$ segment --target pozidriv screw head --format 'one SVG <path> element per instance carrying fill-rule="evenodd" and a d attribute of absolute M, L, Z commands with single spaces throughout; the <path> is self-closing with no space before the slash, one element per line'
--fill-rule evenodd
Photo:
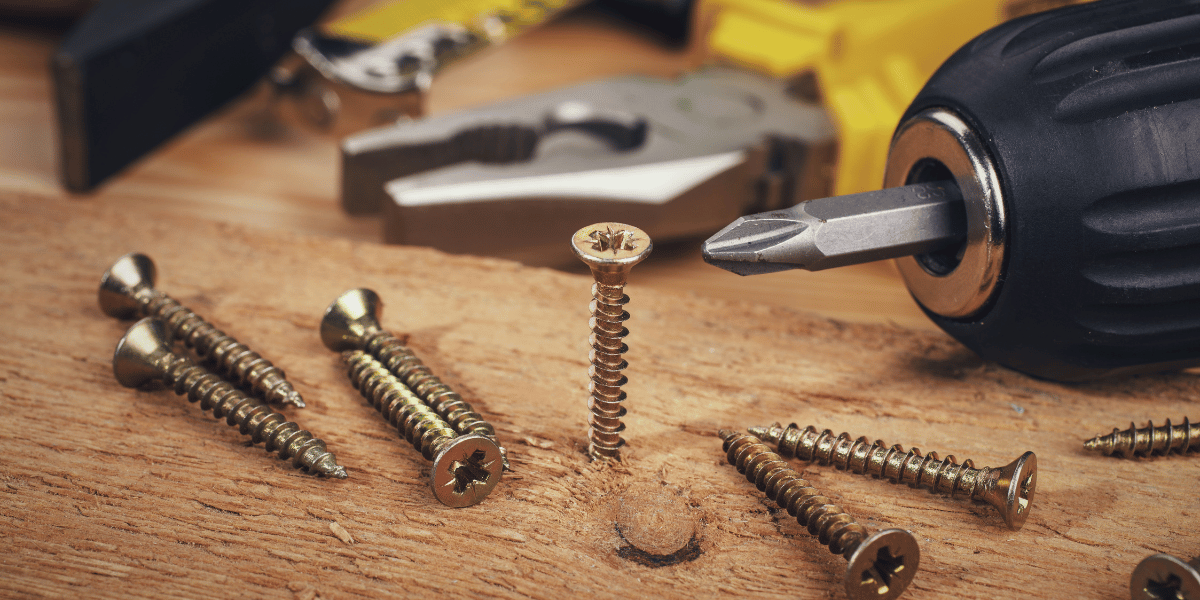
<path fill-rule="evenodd" d="M 347 291 L 338 297 L 326 310 L 320 326 L 321 339 L 328 349 L 335 351 L 362 349 L 364 341 L 364 336 L 370 332 L 382 330 L 379 319 L 383 304 L 378 295 L 370 289 L 359 288 Z"/>
<path fill-rule="evenodd" d="M 502 464 L 500 451 L 496 442 L 482 435 L 469 435 L 456 438 L 445 446 L 433 460 L 431 484 L 435 497 L 445 505 L 455 508 L 470 506 L 478 503 L 489 494 L 499 481 L 502 473 Z"/>
<path fill-rule="evenodd" d="M 908 587 L 918 570 L 920 559 L 920 551 L 913 534 L 901 529 L 887 529 L 876 533 L 863 541 L 850 557 L 844 580 L 847 595 L 852 600 L 890 600 L 897 597 Z"/>
<path fill-rule="evenodd" d="M 119 383 L 126 387 L 139 387 L 161 376 L 162 372 L 162 359 L 171 353 L 169 337 L 161 321 L 151 318 L 145 318 L 133 325 L 119 342 L 114 352 L 113 363 L 114 374 Z"/>
<path fill-rule="evenodd" d="M 981 498 L 998 509 L 1010 529 L 1017 530 L 1023 526 L 1030 512 L 1029 508 L 1033 501 L 1036 490 L 1037 476 L 1037 459 L 1035 453 L 1027 451 L 1011 463 L 1001 468 L 995 489 Z"/>
<path fill-rule="evenodd" d="M 134 295 L 141 289 L 154 286 L 156 279 L 156 267 L 149 257 L 140 253 L 130 253 L 119 258 L 102 277 L 98 298 L 100 307 L 106 315 L 121 319 L 130 319 L 137 316 L 140 306 Z"/>
<path fill-rule="evenodd" d="M 590 225 L 579 230 L 572 236 L 572 248 L 577 256 L 594 271 L 609 272 L 627 271 L 648 257 L 653 247 L 649 236 L 639 228 L 619 223 L 607 222 Z"/>
<path fill-rule="evenodd" d="M 1200 558 L 1188 563 L 1174 556 L 1160 553 L 1145 558 L 1136 567 L 1132 574 L 1130 582 L 1130 596 L 1132 600 L 1200 600 Z"/>

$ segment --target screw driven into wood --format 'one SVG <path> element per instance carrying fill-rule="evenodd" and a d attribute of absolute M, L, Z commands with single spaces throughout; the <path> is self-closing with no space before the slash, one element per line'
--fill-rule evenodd
<path fill-rule="evenodd" d="M 834 554 L 840 554 L 850 562 L 843 578 L 847 595 L 853 600 L 889 600 L 899 597 L 911 582 L 919 567 L 920 553 L 916 540 L 907 530 L 888 529 L 869 536 L 865 528 L 812 486 L 781 457 L 755 436 L 722 430 L 717 433 L 722 439 L 729 463 L 733 465 L 772 500 L 791 515 Z"/>
<path fill-rule="evenodd" d="M 500 479 L 502 470 L 499 447 L 491 438 L 474 434 L 461 436 L 380 362 L 362 350 L 345 351 L 342 356 L 349 369 L 350 380 L 361 393 L 425 458 L 433 461 L 430 484 L 436 498 L 446 505 L 457 508 L 478 504 L 492 491 Z"/>
<path fill-rule="evenodd" d="M 218 373 L 250 389 L 254 395 L 273 404 L 292 405 L 302 409 L 305 405 L 301 396 L 286 379 L 283 371 L 246 346 L 221 331 L 164 293 L 154 288 L 156 269 L 152 260 L 144 254 L 132 253 L 120 258 L 103 276 L 99 291 L 99 305 L 105 314 L 122 319 L 148 316 L 160 318 L 168 327 L 173 338 L 181 340 L 204 360 L 212 364 Z"/>
<path fill-rule="evenodd" d="M 1169 418 L 1164 426 L 1156 427 L 1150 421 L 1145 428 L 1138 428 L 1131 421 L 1129 429 L 1122 431 L 1114 427 L 1111 434 L 1096 437 L 1087 441 L 1083 444 L 1087 450 L 1100 452 L 1107 456 L 1115 455 L 1125 457 L 1156 455 L 1164 455 L 1174 451 L 1183 454 L 1193 451 L 1200 451 L 1200 426 L 1192 426 L 1186 417 L 1181 425 L 1172 425 Z"/>
<path fill-rule="evenodd" d="M 881 440 L 870 441 L 865 437 L 853 438 L 846 432 L 835 437 L 831 430 L 819 431 L 811 425 L 801 430 L 795 423 L 785 428 L 777 424 L 770 427 L 754 427 L 747 429 L 751 434 L 776 447 L 781 455 L 800 459 L 889 480 L 893 483 L 905 483 L 915 488 L 925 487 L 932 492 L 953 497 L 959 494 L 994 506 L 1011 529 L 1019 530 L 1027 519 L 1036 489 L 1037 460 L 1033 452 L 1026 452 L 1005 467 L 976 469 L 970 459 L 959 465 L 953 455 L 941 460 L 935 451 L 923 456 L 917 447 L 905 451 L 901 445 L 890 446 Z"/>
<path fill-rule="evenodd" d="M 332 351 L 362 350 L 376 359 L 452 427 L 460 435 L 482 435 L 496 442 L 501 454 L 503 469 L 511 472 L 506 449 L 498 444 L 495 429 L 456 392 L 438 378 L 403 341 L 384 330 L 379 320 L 383 305 L 378 295 L 372 290 L 360 288 L 346 291 L 328 307 L 321 322 L 320 332 L 323 343 Z"/>
<path fill-rule="evenodd" d="M 138 387 L 159 378 L 177 394 L 186 395 L 190 402 L 198 402 L 202 409 L 212 411 L 217 418 L 225 417 L 228 424 L 237 427 L 255 443 L 263 442 L 267 451 L 277 452 L 281 459 L 290 460 L 294 467 L 322 475 L 338 478 L 347 478 L 347 471 L 336 462 L 334 454 L 328 451 L 325 443 L 258 400 L 248 396 L 220 377 L 195 364 L 188 358 L 172 351 L 164 323 L 152 317 L 147 317 L 134 324 L 117 345 L 113 359 L 113 370 L 118 382 L 127 387 Z"/>
<path fill-rule="evenodd" d="M 623 308 L 630 298 L 623 293 L 629 270 L 648 257 L 653 247 L 650 238 L 638 228 L 618 223 L 599 223 L 581 229 L 572 236 L 572 250 L 590 269 L 595 281 L 592 288 L 590 352 L 589 455 L 593 458 L 620 460 L 620 448 L 626 443 L 621 434 L 625 428 L 621 421 L 627 410 L 620 405 L 628 396 L 620 388 L 629 381 L 621 372 L 629 365 L 622 357 L 629 349 L 622 340 L 629 334 L 624 324 L 630 314 Z"/>
<path fill-rule="evenodd" d="M 1160 553 L 1145 558 L 1136 567 L 1131 575 L 1130 586 L 1131 600 L 1200 600 L 1200 556 L 1186 563 L 1175 556 Z"/>

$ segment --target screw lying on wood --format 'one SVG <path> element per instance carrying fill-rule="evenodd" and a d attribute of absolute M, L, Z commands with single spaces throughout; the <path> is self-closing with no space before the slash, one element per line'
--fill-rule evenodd
<path fill-rule="evenodd" d="M 164 323 L 150 316 L 134 324 L 117 345 L 113 359 L 113 370 L 118 382 L 127 387 L 138 387 L 158 378 L 192 402 L 198 402 L 202 409 L 212 411 L 217 418 L 225 417 L 229 425 L 238 426 L 242 434 L 250 436 L 254 443 L 263 442 L 268 452 L 277 452 L 281 459 L 290 459 L 294 467 L 335 478 L 347 478 L 347 471 L 336 462 L 334 454 L 327 451 L 325 443 L 256 399 L 249 397 L 224 380 L 192 362 L 189 358 L 175 354 L 171 349 Z"/>
<path fill-rule="evenodd" d="M 362 350 L 376 359 L 452 427 L 460 435 L 480 434 L 496 442 L 500 451 L 503 468 L 510 472 L 506 449 L 498 444 L 495 429 L 457 393 L 444 383 L 398 338 L 383 330 L 379 321 L 383 302 L 373 290 L 361 288 L 347 291 L 340 296 L 327 308 L 320 326 L 321 338 L 326 347 L 334 351 Z"/>
<path fill-rule="evenodd" d="M 1130 428 L 1124 431 L 1114 428 L 1111 434 L 1096 437 L 1083 443 L 1088 451 L 1098 451 L 1107 456 L 1116 454 L 1123 457 L 1144 456 L 1177 452 L 1183 454 L 1193 451 L 1200 451 L 1200 426 L 1192 426 L 1186 417 L 1181 425 L 1172 425 L 1169 418 L 1163 427 L 1154 427 L 1153 422 L 1149 422 L 1145 428 L 1136 428 L 1134 423 L 1130 423 Z"/>
<path fill-rule="evenodd" d="M 620 449 L 625 443 L 620 434 L 625 430 L 621 420 L 627 411 L 621 404 L 627 396 L 620 388 L 629 380 L 621 373 L 629 364 L 621 357 L 629 348 L 622 340 L 629 334 L 623 324 L 630 316 L 622 307 L 630 300 L 623 292 L 630 269 L 649 256 L 653 246 L 649 237 L 639 228 L 617 223 L 599 223 L 581 229 L 572 236 L 572 250 L 589 267 L 594 278 L 591 326 L 590 376 L 589 455 L 594 459 L 599 458 L 620 460 Z"/>
<path fill-rule="evenodd" d="M 960 466 L 952 455 L 942 460 L 935 451 L 924 455 L 915 447 L 906 452 L 901 445 L 889 446 L 881 440 L 870 442 L 867 437 L 852 438 L 847 432 L 834 437 L 831 430 L 818 431 L 813 425 L 801 430 L 795 423 L 785 428 L 777 424 L 770 427 L 751 427 L 747 431 L 777 448 L 784 457 L 796 457 L 804 460 L 889 480 L 893 483 L 906 483 L 914 488 L 925 487 L 932 492 L 954 497 L 957 493 L 994 506 L 1011 529 L 1021 529 L 1028 516 L 1036 488 L 1037 459 L 1033 452 L 1026 452 L 1005 467 L 976 469 L 969 459 Z"/>
<path fill-rule="evenodd" d="M 348 365 L 350 381 L 425 458 L 433 461 L 430 484 L 436 498 L 446 505 L 457 508 L 478 504 L 494 489 L 500 478 L 502 469 L 499 447 L 492 439 L 481 435 L 459 436 L 448 424 L 377 360 L 361 350 L 343 352 L 343 360 Z"/>
<path fill-rule="evenodd" d="M 866 529 L 815 489 L 762 441 L 752 435 L 723 430 L 717 433 L 722 438 L 728 461 L 769 497 L 793 516 L 835 554 L 842 554 L 849 562 L 844 578 L 845 591 L 852 600 L 889 600 L 899 597 L 911 582 L 919 567 L 920 553 L 916 540 L 908 531 L 897 529 L 884 530 L 868 537 Z"/>
<path fill-rule="evenodd" d="M 119 258 L 103 276 L 99 291 L 99 304 L 105 314 L 122 319 L 148 316 L 161 318 L 175 339 L 180 339 L 203 359 L 211 363 L 220 374 L 250 388 L 255 395 L 271 403 L 292 405 L 302 409 L 305 405 L 301 396 L 286 379 L 283 371 L 233 338 L 227 335 L 164 293 L 154 288 L 156 270 L 153 261 L 144 254 L 132 253 Z"/>
<path fill-rule="evenodd" d="M 1200 556 L 1188 562 L 1167 554 L 1160 553 L 1145 558 L 1136 567 L 1131 576 L 1130 585 L 1131 600 L 1200 600 Z"/>

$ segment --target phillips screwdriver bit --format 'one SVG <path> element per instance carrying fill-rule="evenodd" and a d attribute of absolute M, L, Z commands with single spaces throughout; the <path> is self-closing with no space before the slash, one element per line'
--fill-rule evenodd
<path fill-rule="evenodd" d="M 936 181 L 836 197 L 810 200 L 786 209 L 759 213 L 739 218 L 707 240 L 701 249 L 706 262 L 740 275 L 752 275 L 795 269 L 814 271 L 934 251 L 961 244 L 966 234 L 966 217 L 958 187 L 953 181 Z"/>

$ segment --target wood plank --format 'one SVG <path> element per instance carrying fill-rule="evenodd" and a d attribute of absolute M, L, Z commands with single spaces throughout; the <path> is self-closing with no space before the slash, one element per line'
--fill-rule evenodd
<path fill-rule="evenodd" d="M 0 440 L 0 595 L 24 597 L 227 597 L 363 598 L 397 594 L 520 597 L 841 597 L 842 558 L 831 555 L 724 462 L 716 428 L 798 421 L 954 454 L 996 467 L 1031 449 L 1040 457 L 1039 487 L 1027 525 L 1010 532 L 991 508 L 819 467 L 804 469 L 807 478 L 872 530 L 895 526 L 911 529 L 922 546 L 921 570 L 906 598 L 1054 597 L 1124 598 L 1133 565 L 1153 552 L 1195 555 L 1196 461 L 1191 456 L 1129 461 L 1085 455 L 1080 439 L 1124 422 L 1196 415 L 1197 375 L 1176 373 L 1073 386 L 1037 381 L 981 361 L 943 335 L 886 325 L 846 323 L 788 309 L 650 289 L 634 275 L 630 289 L 628 461 L 617 466 L 590 463 L 585 455 L 588 278 L 504 261 L 287 233 L 30 194 L 0 194 L 3 333 L 0 337 Z M 287 415 L 327 441 L 351 476 L 343 482 L 301 474 L 171 392 L 122 389 L 111 376 L 110 353 L 128 324 L 108 319 L 96 307 L 97 278 L 117 256 L 138 248 L 157 260 L 163 289 L 284 367 L 311 406 Z M 375 288 L 387 303 L 384 325 L 407 335 L 422 358 L 495 424 L 516 468 L 480 506 L 455 510 L 438 505 L 426 485 L 429 467 L 349 386 L 336 355 L 322 348 L 316 326 L 326 304 L 355 285 Z M 639 553 L 671 554 L 691 543 L 690 560 L 655 568 L 638 561 Z"/>

